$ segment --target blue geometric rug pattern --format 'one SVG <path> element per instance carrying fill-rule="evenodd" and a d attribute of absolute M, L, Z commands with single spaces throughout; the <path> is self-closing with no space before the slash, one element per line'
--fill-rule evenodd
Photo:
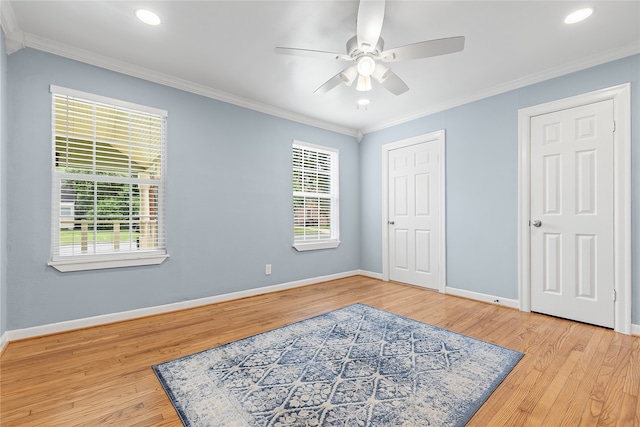
<path fill-rule="evenodd" d="M 522 357 L 521 353 L 361 304 L 351 306 L 152 367 L 186 427 L 249 427 L 355 427 L 464 426 Z"/>

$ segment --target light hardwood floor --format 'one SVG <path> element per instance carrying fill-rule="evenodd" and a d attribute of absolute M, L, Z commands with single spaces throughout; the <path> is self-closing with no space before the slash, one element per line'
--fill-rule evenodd
<path fill-rule="evenodd" d="M 445 295 L 415 287 L 358 276 L 259 296 L 91 328 L 9 343 L 1 357 L 0 426 L 182 426 L 174 409 L 151 369 L 151 365 L 203 350 L 345 306 L 359 302 L 523 352 L 525 356 L 471 420 L 468 426 L 640 426 L 640 337 L 625 336 L 606 329 Z"/>

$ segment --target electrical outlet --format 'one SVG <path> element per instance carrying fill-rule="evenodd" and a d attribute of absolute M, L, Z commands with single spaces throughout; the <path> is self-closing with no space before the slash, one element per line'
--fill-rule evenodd
<path fill-rule="evenodd" d="M 266 264 L 265 269 L 265 275 L 270 275 L 271 273 L 271 264 Z"/>

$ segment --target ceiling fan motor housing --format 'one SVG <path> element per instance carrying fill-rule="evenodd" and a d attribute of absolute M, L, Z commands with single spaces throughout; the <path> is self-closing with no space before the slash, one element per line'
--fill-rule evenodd
<path fill-rule="evenodd" d="M 351 58 L 355 60 L 359 57 L 366 54 L 358 48 L 357 35 L 347 41 L 346 46 L 346 50 L 348 54 Z M 384 46 L 384 40 L 380 37 L 374 49 L 367 55 L 377 58 L 383 50 Z"/>

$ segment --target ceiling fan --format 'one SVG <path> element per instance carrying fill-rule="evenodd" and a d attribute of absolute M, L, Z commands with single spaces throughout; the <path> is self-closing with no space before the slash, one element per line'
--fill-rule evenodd
<path fill-rule="evenodd" d="M 403 80 L 394 73 L 384 63 L 432 57 L 457 52 L 464 49 L 465 37 L 461 36 L 424 41 L 387 50 L 384 50 L 384 40 L 380 37 L 384 18 L 385 6 L 384 0 L 360 0 L 357 17 L 356 27 L 356 35 L 347 41 L 345 54 L 314 50 L 283 47 L 276 47 L 275 52 L 280 54 L 335 59 L 341 61 L 356 62 L 331 78 L 317 89 L 313 93 L 325 93 L 342 83 L 350 86 L 356 81 L 356 89 L 360 91 L 371 90 L 372 78 L 395 95 L 400 95 L 409 89 Z"/>

